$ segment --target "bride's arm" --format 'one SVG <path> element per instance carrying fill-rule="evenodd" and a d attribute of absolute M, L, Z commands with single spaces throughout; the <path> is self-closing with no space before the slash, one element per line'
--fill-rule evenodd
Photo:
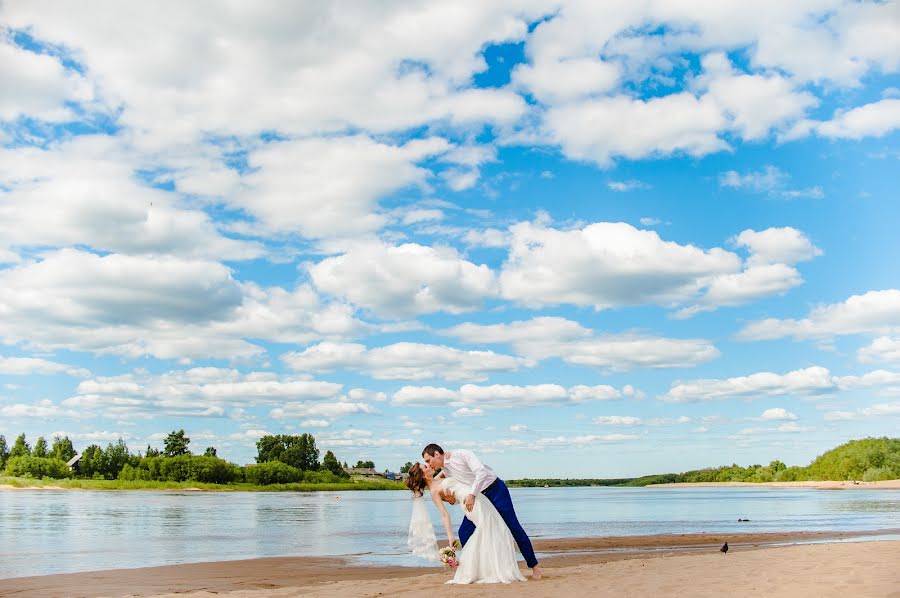
<path fill-rule="evenodd" d="M 447 535 L 449 545 L 452 546 L 454 542 L 455 538 L 450 517 L 441 499 L 438 484 L 434 484 L 430 490 L 431 497 L 438 509 Z"/>

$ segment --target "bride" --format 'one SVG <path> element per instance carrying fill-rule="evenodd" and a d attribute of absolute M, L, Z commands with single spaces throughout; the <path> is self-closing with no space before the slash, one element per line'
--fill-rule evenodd
<path fill-rule="evenodd" d="M 460 563 L 452 580 L 446 583 L 460 584 L 481 583 L 509 583 L 513 581 L 526 581 L 517 564 L 515 541 L 506 524 L 492 503 L 485 496 L 477 496 L 471 511 L 466 511 L 462 501 L 472 491 L 469 486 L 451 477 L 441 479 L 435 478 L 434 471 L 426 464 L 415 463 L 410 469 L 406 485 L 414 493 L 413 512 L 409 534 L 409 544 L 415 555 L 433 559 L 437 557 L 436 538 L 425 507 L 423 495 L 426 488 L 438 509 L 451 547 L 455 539 L 450 517 L 443 503 L 443 496 L 452 496 L 462 509 L 464 515 L 477 527 L 459 556 Z"/>

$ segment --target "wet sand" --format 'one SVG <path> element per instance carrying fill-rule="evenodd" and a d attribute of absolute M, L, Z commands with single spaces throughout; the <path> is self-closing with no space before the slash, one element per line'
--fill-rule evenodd
<path fill-rule="evenodd" d="M 436 567 L 385 567 L 363 566 L 334 558 L 284 557 L 77 573 L 0 580 L 0 595 L 21 598 L 151 596 L 207 598 L 225 593 L 230 598 L 261 598 L 271 596 L 411 596 L 424 590 L 436 596 L 485 596 L 496 591 L 511 596 L 526 591 L 529 596 L 593 595 L 595 586 L 616 595 L 644 595 L 658 591 L 690 591 L 690 595 L 700 595 L 697 583 L 702 582 L 720 593 L 728 587 L 729 579 L 720 579 L 718 570 L 705 571 L 708 563 L 760 567 L 767 574 L 786 566 L 784 559 L 798 559 L 793 570 L 782 572 L 796 582 L 809 576 L 810 587 L 821 588 L 820 578 L 852 565 L 854 575 L 865 575 L 871 580 L 886 578 L 900 584 L 896 563 L 900 562 L 900 541 L 782 546 L 776 545 L 794 542 L 827 541 L 859 537 L 861 533 L 748 533 L 744 534 L 693 534 L 603 538 L 537 539 L 534 543 L 545 568 L 545 580 L 507 586 L 442 586 L 449 577 Z M 837 560 L 813 577 L 806 570 L 821 568 L 831 554 L 850 561 Z M 727 540 L 731 549 L 727 555 L 719 554 L 719 547 Z M 888 530 L 866 534 L 873 538 L 900 530 Z M 740 578 L 745 572 L 728 568 L 723 571 Z M 697 570 L 697 580 L 685 576 L 685 571 Z M 833 595 L 828 593 L 793 593 L 783 595 Z M 636 593 L 622 592 L 628 587 Z"/>

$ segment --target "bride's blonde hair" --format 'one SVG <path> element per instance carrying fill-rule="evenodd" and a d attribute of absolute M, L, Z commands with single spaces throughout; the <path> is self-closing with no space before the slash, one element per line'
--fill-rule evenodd
<path fill-rule="evenodd" d="M 427 485 L 422 469 L 419 463 L 415 463 L 409 470 L 408 477 L 405 482 L 406 486 L 412 491 L 415 496 L 422 496 Z"/>

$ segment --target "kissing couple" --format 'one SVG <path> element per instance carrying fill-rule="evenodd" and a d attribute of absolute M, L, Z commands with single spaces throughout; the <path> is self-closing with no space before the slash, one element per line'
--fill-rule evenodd
<path fill-rule="evenodd" d="M 463 549 L 454 578 L 447 583 L 459 584 L 482 583 L 507 583 L 526 580 L 518 568 L 515 546 L 517 545 L 532 573 L 532 580 L 541 579 L 541 571 L 529 538 L 518 521 L 508 488 L 492 469 L 480 461 L 470 450 L 456 450 L 446 453 L 438 444 L 429 444 L 422 452 L 424 463 L 417 462 L 410 469 L 406 484 L 413 494 L 413 507 L 408 540 L 409 547 L 416 556 L 435 559 L 437 539 L 425 506 L 424 493 L 427 489 L 440 514 L 451 548 L 455 542 L 451 519 L 443 503 L 460 504 L 464 517 L 459 528 L 459 539 Z"/>

